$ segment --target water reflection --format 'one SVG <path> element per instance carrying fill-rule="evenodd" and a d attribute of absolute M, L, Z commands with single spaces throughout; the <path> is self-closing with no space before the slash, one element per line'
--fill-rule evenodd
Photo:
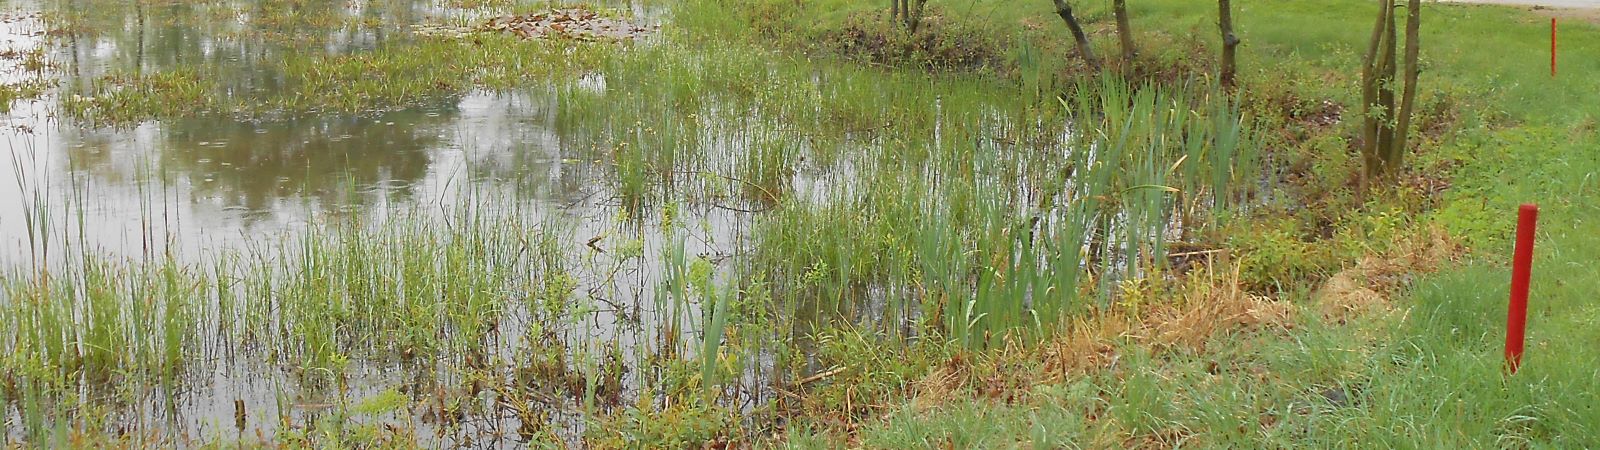
<path fill-rule="evenodd" d="M 441 131 L 454 116 L 407 111 L 370 118 L 354 117 L 315 117 L 265 124 L 230 121 L 183 121 L 166 126 L 161 145 L 161 166 L 166 171 L 179 174 L 194 188 L 193 195 L 217 208 L 264 212 L 283 199 L 304 197 L 326 205 L 363 205 L 362 191 L 406 197 L 413 193 L 412 186 L 426 175 L 430 160 L 429 151 L 440 145 Z"/>
<path fill-rule="evenodd" d="M 111 2 L 91 0 L 76 0 L 64 2 L 37 2 L 33 7 L 65 17 L 70 25 L 62 51 L 74 87 L 83 88 L 97 78 L 112 73 L 140 74 L 187 66 L 203 66 L 216 71 L 230 91 L 271 90 L 279 88 L 283 79 L 273 65 L 290 54 L 309 52 L 343 54 L 369 50 L 390 41 L 411 38 L 405 27 L 429 18 L 468 13 L 439 7 L 427 2 L 346 1 L 342 0 L 183 2 Z"/>
<path fill-rule="evenodd" d="M 487 201 L 552 225 L 558 253 L 582 256 L 568 263 L 578 291 L 595 310 L 567 331 L 576 342 L 614 342 L 631 354 L 657 331 L 639 323 L 665 274 L 663 256 L 676 247 L 682 261 L 702 257 L 719 262 L 737 251 L 749 214 L 697 205 L 683 207 L 684 229 L 658 233 L 661 222 L 619 222 L 606 154 L 596 137 L 638 124 L 613 124 L 614 108 L 642 105 L 655 99 L 592 100 L 589 112 L 563 111 L 560 97 L 572 89 L 540 88 L 510 93 L 471 92 L 403 111 L 328 114 L 250 122 L 220 115 L 145 123 L 122 128 L 89 128 L 58 117 L 54 98 L 93 88 L 96 81 L 117 74 L 142 74 L 195 66 L 220 79 L 225 95 L 282 90 L 289 86 L 277 63 L 288 55 L 361 52 L 411 37 L 402 29 L 414 22 L 470 13 L 428 2 L 328 1 L 149 2 L 69 1 L 30 4 L 74 18 L 73 29 L 45 47 L 60 65 L 61 87 L 44 101 L 15 105 L 3 134 L 9 153 L 0 155 L 0 267 L 29 260 L 38 245 L 25 223 L 41 212 L 61 235 L 50 238 L 82 243 L 95 252 L 137 256 L 159 251 L 202 257 L 262 234 L 293 233 L 328 215 L 382 215 L 392 209 L 417 208 L 445 211 L 462 202 Z M 214 367 L 215 379 L 184 394 L 182 411 L 168 411 L 178 430 L 205 430 L 210 418 L 227 415 L 242 397 L 253 412 L 278 409 L 288 374 L 272 368 L 239 364 Z M 505 342 L 494 349 L 512 356 L 527 324 L 503 323 Z M 588 94 L 607 92 L 606 79 L 597 75 L 569 82 Z M 671 155 L 682 142 L 700 142 L 694 134 L 681 140 L 641 141 Z M 43 23 L 0 30 L 0 35 L 43 36 Z M 691 329 L 674 323 L 674 341 L 687 340 Z M 355 396 L 389 382 L 356 383 Z M 692 305 L 682 312 L 689 318 L 701 315 Z M 38 38 L 25 45 L 48 45 Z"/>
<path fill-rule="evenodd" d="M 87 129 L 58 117 L 52 101 L 21 105 L 7 117 L 3 189 L 0 202 L 0 262 L 14 259 L 31 245 L 22 212 L 36 193 L 51 204 L 52 222 L 63 223 L 77 216 L 89 217 L 77 237 L 111 252 L 132 253 L 127 244 L 179 237 L 181 247 L 202 248 L 235 240 L 236 235 L 299 228 L 320 214 L 378 212 L 373 205 L 428 203 L 447 199 L 464 182 L 510 184 L 518 198 L 531 201 L 550 195 L 565 204 L 584 197 L 593 166 L 563 153 L 561 135 L 554 130 L 557 103 L 551 95 L 475 93 L 408 110 L 365 114 L 326 114 L 255 122 L 215 116 L 147 123 L 116 129 Z M 478 14 L 433 2 L 331 1 L 114 2 L 73 0 L 62 2 L 23 2 L 19 7 L 64 16 L 65 29 L 46 30 L 43 20 L 8 25 L 0 32 L 11 47 L 48 49 L 62 83 L 51 98 L 91 92 L 105 79 L 193 67 L 220 81 L 221 95 L 275 93 L 288 87 L 280 62 L 293 54 L 352 54 L 413 38 L 408 26 L 424 21 L 454 20 Z"/>

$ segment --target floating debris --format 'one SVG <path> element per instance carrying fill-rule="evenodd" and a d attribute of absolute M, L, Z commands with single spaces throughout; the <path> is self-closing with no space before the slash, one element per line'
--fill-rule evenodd
<path fill-rule="evenodd" d="M 658 29 L 660 25 L 647 25 L 631 22 L 624 19 L 604 16 L 590 10 L 578 8 L 557 9 L 524 15 L 498 17 L 489 20 L 480 29 L 487 31 L 511 32 L 525 39 L 544 38 L 558 38 L 588 41 L 601 40 L 626 40 L 639 38 Z"/>

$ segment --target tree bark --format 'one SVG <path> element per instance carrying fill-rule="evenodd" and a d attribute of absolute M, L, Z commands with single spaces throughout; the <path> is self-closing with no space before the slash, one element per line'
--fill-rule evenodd
<path fill-rule="evenodd" d="M 1363 167 L 1360 190 L 1364 192 L 1369 181 L 1375 174 L 1379 162 L 1377 152 L 1377 138 L 1378 120 L 1373 110 L 1377 99 L 1377 74 L 1380 64 L 1379 53 L 1382 48 L 1382 39 L 1390 15 L 1385 13 L 1388 0 L 1377 0 L 1380 8 L 1369 42 L 1369 47 L 1363 61 L 1361 114 L 1363 119 L 1361 133 L 1361 152 Z"/>
<path fill-rule="evenodd" d="M 927 0 L 908 0 L 906 18 L 906 27 L 909 32 L 914 35 L 918 31 Z"/>
<path fill-rule="evenodd" d="M 1378 90 L 1378 105 L 1381 114 L 1378 129 L 1377 150 L 1376 154 L 1380 160 L 1377 169 L 1377 176 L 1384 177 L 1393 171 L 1392 162 L 1388 159 L 1392 155 L 1396 137 L 1395 130 L 1395 83 L 1397 43 L 1396 22 L 1394 15 L 1394 0 L 1388 0 L 1386 12 L 1389 16 L 1384 34 L 1381 62 L 1376 82 Z"/>
<path fill-rule="evenodd" d="M 1240 41 L 1234 32 L 1233 27 L 1230 0 L 1219 0 L 1219 26 L 1222 37 L 1222 51 L 1220 75 L 1220 82 L 1224 88 L 1231 91 L 1235 86 L 1236 62 L 1236 48 Z"/>
<path fill-rule="evenodd" d="M 891 0 L 891 19 L 890 23 L 895 26 L 903 26 L 910 34 L 915 34 L 919 28 L 927 0 Z"/>
<path fill-rule="evenodd" d="M 1418 65 L 1420 43 L 1421 0 L 1410 0 L 1408 4 L 1408 18 L 1406 26 L 1406 38 L 1404 62 L 1405 66 L 1403 74 L 1405 83 L 1398 117 L 1397 136 L 1387 162 L 1391 169 L 1397 169 L 1402 165 L 1407 148 L 1407 144 L 1417 89 L 1417 84 L 1420 72 Z"/>
<path fill-rule="evenodd" d="M 1115 0 L 1113 5 L 1122 51 L 1123 62 L 1126 67 L 1131 67 L 1137 55 L 1137 51 L 1132 33 L 1129 15 L 1126 6 L 1126 0 Z"/>
<path fill-rule="evenodd" d="M 1081 56 L 1090 67 L 1096 70 L 1100 70 L 1100 64 L 1098 59 L 1094 54 L 1089 41 L 1081 25 L 1073 14 L 1072 8 L 1063 0 L 1053 0 L 1057 13 L 1067 25 L 1072 33 L 1075 40 Z"/>

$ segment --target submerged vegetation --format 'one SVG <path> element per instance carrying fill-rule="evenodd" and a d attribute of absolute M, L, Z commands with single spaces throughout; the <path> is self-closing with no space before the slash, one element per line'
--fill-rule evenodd
<path fill-rule="evenodd" d="M 1548 79 L 1527 68 L 1489 69 L 1500 56 L 1543 48 L 1524 22 L 1501 45 L 1486 49 L 1451 34 L 1505 29 L 1509 9 L 1410 3 L 1412 17 L 1427 7 L 1429 23 L 1408 23 L 1404 60 L 1394 55 L 1398 12 L 1389 13 L 1368 42 L 1372 1 L 1339 1 L 1142 2 L 993 4 L 932 0 L 881 2 L 684 0 L 670 3 L 572 9 L 550 2 L 226 2 L 108 5 L 88 11 L 46 6 L 47 44 L 19 59 L 32 72 L 61 78 L 0 99 L 43 97 L 63 113 L 60 135 L 16 131 L 9 160 L 21 204 L 4 214 L 26 231 L 0 277 L 0 386 L 3 443 L 48 447 L 857 447 L 886 448 L 1438 445 L 1591 447 L 1600 420 L 1589 259 L 1600 157 L 1593 153 L 1595 78 Z M 1544 303 L 1521 374 L 1503 377 L 1496 343 L 1507 228 L 1497 212 L 1540 198 L 1547 200 L 1538 283 Z M 295 224 L 240 243 L 191 245 L 169 222 L 209 219 L 170 200 L 236 196 L 248 212 Z M 112 212 L 94 201 L 99 189 L 119 186 L 118 166 L 133 166 L 138 238 L 120 247 L 90 230 Z M 1392 183 L 1368 185 L 1370 135 L 1394 127 L 1407 166 L 1387 166 Z M 572 16 L 660 26 L 640 39 L 571 39 Z M 1378 89 L 1390 94 L 1397 60 L 1404 63 L 1403 117 L 1397 124 L 1368 110 Z M 159 156 L 130 163 L 78 149 L 103 138 Z M 473 118 L 442 119 L 488 97 L 512 106 Z M 551 40 L 500 32 L 528 21 L 559 31 Z M 268 181 L 231 180 L 221 166 L 264 173 Z M 1600 33 L 1587 26 L 1570 39 L 1600 47 Z M 185 132 L 209 140 L 183 151 Z M 63 159 L 70 170 L 35 172 Z"/>

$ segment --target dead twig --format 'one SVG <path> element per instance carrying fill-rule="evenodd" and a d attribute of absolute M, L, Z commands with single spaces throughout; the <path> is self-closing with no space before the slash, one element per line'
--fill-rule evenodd
<path fill-rule="evenodd" d="M 809 376 L 800 380 L 795 384 L 798 386 L 804 386 L 808 384 L 826 379 L 834 376 L 845 371 L 849 367 L 843 366 L 838 366 L 830 370 Z"/>

